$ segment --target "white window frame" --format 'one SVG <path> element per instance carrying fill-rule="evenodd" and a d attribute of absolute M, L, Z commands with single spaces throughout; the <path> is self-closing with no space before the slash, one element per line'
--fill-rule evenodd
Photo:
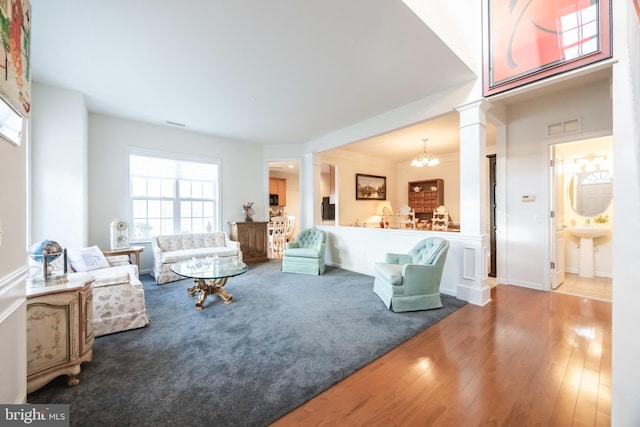
<path fill-rule="evenodd" d="M 141 243 L 150 242 L 153 235 L 143 238 L 136 238 L 134 234 L 135 225 L 133 219 L 133 206 L 134 198 L 132 194 L 132 185 L 130 165 L 131 156 L 141 156 L 161 159 L 165 159 L 180 162 L 187 162 L 202 163 L 216 167 L 217 174 L 214 178 L 214 203 L 213 212 L 212 231 L 221 231 L 221 163 L 219 159 L 215 158 L 209 158 L 202 156 L 196 156 L 177 153 L 170 153 L 151 150 L 129 149 L 127 153 L 127 180 L 128 210 L 129 214 L 132 243 Z M 177 177 L 174 184 L 173 209 L 173 229 L 172 234 L 180 234 L 180 200 L 178 190 L 178 180 Z"/>

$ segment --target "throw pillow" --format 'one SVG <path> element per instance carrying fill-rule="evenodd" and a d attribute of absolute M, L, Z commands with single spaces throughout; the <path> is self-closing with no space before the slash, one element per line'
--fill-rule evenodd
<path fill-rule="evenodd" d="M 67 254 L 69 262 L 74 271 L 79 272 L 85 272 L 101 268 L 105 268 L 110 266 L 102 251 L 96 246 L 85 248 L 67 248 Z"/>

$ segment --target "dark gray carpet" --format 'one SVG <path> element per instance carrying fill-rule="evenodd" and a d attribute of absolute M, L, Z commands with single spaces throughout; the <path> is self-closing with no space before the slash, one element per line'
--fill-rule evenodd
<path fill-rule="evenodd" d="M 233 296 L 233 303 L 227 306 L 217 297 L 209 296 L 202 311 L 195 311 L 195 298 L 188 297 L 186 290 L 193 283 L 188 280 L 156 286 L 149 276 L 143 276 L 147 306 L 152 321 L 148 327 L 95 338 L 93 360 L 82 365 L 79 387 L 66 387 L 66 377 L 59 377 L 41 389 L 28 395 L 29 403 L 69 403 L 72 426 L 167 426 L 266 426 L 277 419 L 465 304 L 456 298 L 443 296 L 443 309 L 408 313 L 391 313 L 372 291 L 373 277 L 331 267 L 321 276 L 308 276 L 280 272 L 280 261 L 273 260 L 267 263 L 252 265 L 246 274 L 229 279 L 226 288 Z"/>

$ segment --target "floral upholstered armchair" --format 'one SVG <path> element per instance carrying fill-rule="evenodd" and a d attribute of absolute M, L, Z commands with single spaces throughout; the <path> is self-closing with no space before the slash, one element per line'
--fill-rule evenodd
<path fill-rule="evenodd" d="M 150 322 L 145 303 L 145 294 L 143 285 L 139 278 L 138 265 L 130 263 L 128 255 L 105 256 L 98 246 L 82 248 L 68 248 L 68 272 L 86 272 L 95 277 L 92 296 L 93 306 L 93 330 L 96 337 L 123 331 L 144 327 Z"/>
<path fill-rule="evenodd" d="M 449 246 L 449 242 L 441 238 L 431 237 L 421 241 L 407 254 L 399 254 L 387 253 L 385 257 L 385 263 L 375 263 L 375 275 L 373 291 L 380 297 L 386 306 L 396 312 L 413 311 L 441 308 L 440 285 L 445 261 Z"/>
<path fill-rule="evenodd" d="M 324 260 L 326 236 L 324 231 L 314 228 L 302 230 L 296 237 L 295 241 L 286 243 L 286 248 L 283 252 L 282 263 L 282 271 L 287 272 L 314 275 L 324 274 L 325 268 Z"/>

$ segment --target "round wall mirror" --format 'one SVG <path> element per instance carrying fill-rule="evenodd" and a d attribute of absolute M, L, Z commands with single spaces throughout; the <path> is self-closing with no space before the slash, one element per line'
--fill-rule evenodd
<path fill-rule="evenodd" d="M 572 208 L 577 214 L 588 217 L 596 216 L 603 213 L 609 206 L 612 200 L 613 189 L 612 182 L 612 178 L 608 170 L 598 170 L 594 171 L 582 172 L 574 175 L 571 179 L 569 187 L 569 194 Z"/>

